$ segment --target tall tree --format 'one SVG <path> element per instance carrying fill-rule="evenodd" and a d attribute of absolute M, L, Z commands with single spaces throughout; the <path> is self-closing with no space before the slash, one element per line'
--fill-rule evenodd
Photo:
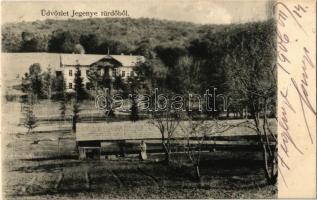
<path fill-rule="evenodd" d="M 90 54 L 94 54 L 98 52 L 98 49 L 99 41 L 96 35 L 97 34 L 90 34 L 86 35 L 81 35 L 79 40 L 81 45 L 83 46 L 86 52 L 86 53 Z"/>
<path fill-rule="evenodd" d="M 39 63 L 33 63 L 29 68 L 29 76 L 31 84 L 31 89 L 34 95 L 36 100 L 43 97 L 43 84 L 42 80 L 41 67 Z"/>
<path fill-rule="evenodd" d="M 181 119 L 180 115 L 182 111 L 175 109 L 172 108 L 172 102 L 167 100 L 168 101 L 162 100 L 155 100 L 152 97 L 153 101 L 152 103 L 151 101 L 151 108 L 149 112 L 150 120 L 149 118 L 149 123 L 153 125 L 157 128 L 158 128 L 161 134 L 161 142 L 165 155 L 165 160 L 166 164 L 170 164 L 171 159 L 172 147 L 172 140 L 175 139 L 176 131 L 179 125 Z M 175 94 L 170 91 L 166 90 L 162 93 L 166 98 L 167 99 L 172 99 Z"/>
<path fill-rule="evenodd" d="M 51 71 L 51 68 L 49 67 L 46 72 L 44 72 L 42 76 L 43 76 L 43 92 L 48 99 L 51 99 L 52 95 L 52 89 L 54 77 Z"/>
<path fill-rule="evenodd" d="M 39 51 L 38 46 L 39 46 L 39 42 L 37 38 L 36 38 L 34 34 L 27 32 L 22 32 L 21 37 L 22 35 L 22 41 L 20 49 L 21 52 L 35 52 Z"/>
<path fill-rule="evenodd" d="M 24 113 L 25 115 L 24 126 L 28 129 L 27 133 L 32 133 L 32 131 L 36 126 L 37 128 L 37 120 L 33 111 L 33 104 L 29 103 L 25 108 L 25 113 Z"/>
<path fill-rule="evenodd" d="M 72 131 L 75 132 L 76 132 L 76 126 L 78 121 L 80 109 L 80 102 L 85 99 L 87 98 L 87 94 L 84 88 L 83 82 L 83 78 L 81 76 L 81 72 L 79 66 L 80 65 L 76 66 L 75 79 L 74 77 L 75 88 L 74 86 L 75 93 L 73 99 L 73 107 L 72 126 Z"/>
<path fill-rule="evenodd" d="M 131 109 L 130 116 L 130 120 L 134 122 L 138 120 L 139 120 L 139 116 L 138 101 L 137 103 L 138 96 L 137 92 L 139 88 L 138 89 L 139 83 L 137 77 L 129 77 L 129 88 L 131 100 L 131 106 L 130 111 Z"/>
<path fill-rule="evenodd" d="M 275 30 L 274 24 L 260 24 L 254 26 L 250 29 L 232 33 L 230 46 L 231 52 L 227 54 L 226 65 L 228 68 L 228 75 L 230 75 L 231 85 L 233 85 L 232 90 L 238 90 L 238 91 L 247 103 L 253 122 L 250 126 L 259 136 L 259 141 L 262 147 L 264 161 L 263 166 L 267 180 L 269 184 L 275 184 L 277 181 L 277 144 L 276 135 L 273 131 L 268 118 L 269 111 L 272 110 L 274 114 L 275 112 L 277 84 L 276 77 L 276 56 L 275 47 L 276 43 L 274 34 Z"/>
<path fill-rule="evenodd" d="M 73 99 L 73 109 L 72 124 L 72 131 L 75 133 L 77 129 L 77 124 L 79 117 L 80 107 L 80 103 L 75 99 Z"/>
<path fill-rule="evenodd" d="M 77 65 L 76 68 L 75 76 L 74 80 L 74 84 L 75 96 L 77 97 L 75 97 L 77 101 L 81 101 L 87 98 L 88 95 L 85 89 L 84 88 L 83 79 L 81 75 L 81 71 L 79 67 L 79 65 Z"/>
<path fill-rule="evenodd" d="M 164 64 L 170 68 L 174 67 L 176 64 L 179 58 L 183 56 L 187 55 L 187 50 L 183 47 L 169 47 L 157 46 L 155 49 L 156 52 L 158 56 L 162 61 Z"/>
<path fill-rule="evenodd" d="M 36 126 L 37 128 L 37 119 L 35 115 L 33 110 L 34 108 L 35 96 L 32 91 L 31 88 L 31 84 L 28 84 L 28 89 L 26 89 L 27 93 L 27 97 L 26 98 L 24 102 L 23 100 L 22 110 L 25 116 L 23 125 L 27 128 L 27 133 L 32 133 L 32 131 Z"/>
<path fill-rule="evenodd" d="M 63 81 L 60 101 L 60 106 L 59 108 L 62 120 L 65 121 L 66 117 L 67 104 L 66 87 L 64 80 Z"/>
<path fill-rule="evenodd" d="M 64 53 L 73 53 L 75 48 L 75 42 L 74 37 L 71 33 L 70 31 L 64 31 L 60 29 L 58 29 L 52 33 L 51 39 L 48 42 L 48 50 L 49 52 Z"/>

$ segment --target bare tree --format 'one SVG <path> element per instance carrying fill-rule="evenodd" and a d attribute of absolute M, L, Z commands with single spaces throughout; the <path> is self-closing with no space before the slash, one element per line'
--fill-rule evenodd
<path fill-rule="evenodd" d="M 161 140 L 164 152 L 165 152 L 165 159 L 166 163 L 170 164 L 170 156 L 172 151 L 172 145 L 171 141 L 175 138 L 176 130 L 178 128 L 180 121 L 180 111 L 176 110 L 172 108 L 170 102 L 167 100 L 163 109 L 157 109 L 157 111 L 154 107 L 150 113 L 150 116 L 149 123 L 153 124 L 154 126 L 158 128 L 161 134 Z M 160 101 L 156 102 L 153 102 L 161 105 L 164 103 Z M 168 91 L 165 96 L 171 96 L 171 94 L 168 95 Z"/>
<path fill-rule="evenodd" d="M 263 34 L 258 37 L 255 37 L 252 32 L 245 32 L 235 36 L 240 41 L 231 52 L 228 53 L 225 63 L 228 68 L 227 71 L 231 81 L 232 90 L 237 91 L 247 104 L 251 120 L 252 118 L 253 123 L 249 123 L 248 127 L 252 129 L 257 133 L 263 153 L 263 164 L 266 178 L 269 184 L 275 184 L 277 181 L 277 176 L 278 172 L 277 167 L 277 138 L 270 125 L 268 117 L 270 117 L 276 120 L 271 114 L 272 112 L 274 116 L 276 108 L 276 93 L 277 89 L 276 72 L 276 56 L 275 45 L 276 43 L 274 34 Z M 235 53 L 236 50 L 240 53 Z"/>
<path fill-rule="evenodd" d="M 226 121 L 218 120 L 215 118 L 210 119 L 206 116 L 201 116 L 198 118 L 194 119 L 192 115 L 182 115 L 183 119 L 179 126 L 181 130 L 185 137 L 186 141 L 184 144 L 184 148 L 186 156 L 193 167 L 196 174 L 196 177 L 199 182 L 201 181 L 200 165 L 202 156 L 201 156 L 203 151 L 206 150 L 205 146 L 207 145 L 207 141 L 210 141 L 210 137 L 217 135 L 238 127 L 242 125 L 246 125 L 250 123 L 246 121 L 233 123 L 229 123 Z"/>

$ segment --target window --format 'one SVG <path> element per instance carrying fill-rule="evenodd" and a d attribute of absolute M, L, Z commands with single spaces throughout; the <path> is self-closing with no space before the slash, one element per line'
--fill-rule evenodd
<path fill-rule="evenodd" d="M 57 77 L 61 77 L 62 75 L 62 71 L 56 71 L 56 75 Z"/>
<path fill-rule="evenodd" d="M 72 70 L 69 70 L 69 76 L 72 76 Z"/>
<path fill-rule="evenodd" d="M 130 73 L 130 77 L 131 75 L 133 78 L 134 74 L 134 71 L 131 71 Z"/>
<path fill-rule="evenodd" d="M 130 75 L 129 70 L 127 73 L 127 77 L 131 76 Z"/>
<path fill-rule="evenodd" d="M 114 68 L 114 76 L 118 76 L 119 75 L 119 71 L 118 68 Z"/>
<path fill-rule="evenodd" d="M 122 71 L 122 77 L 125 77 L 125 71 Z"/>
<path fill-rule="evenodd" d="M 69 83 L 69 89 L 72 89 L 72 83 Z"/>

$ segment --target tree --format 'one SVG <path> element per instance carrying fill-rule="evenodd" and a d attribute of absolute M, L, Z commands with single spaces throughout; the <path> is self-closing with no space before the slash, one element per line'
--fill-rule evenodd
<path fill-rule="evenodd" d="M 52 83 L 52 98 L 55 100 L 60 100 L 62 99 L 64 94 L 63 95 L 64 91 L 64 79 L 63 75 L 59 75 L 57 76 L 53 76 Z"/>
<path fill-rule="evenodd" d="M 43 76 L 43 91 L 42 93 L 49 99 L 51 99 L 52 95 L 52 91 L 53 81 L 55 77 L 53 76 L 51 72 L 51 68 L 49 67 L 47 70 L 47 72 L 44 72 L 42 76 Z"/>
<path fill-rule="evenodd" d="M 42 80 L 41 67 L 39 63 L 33 63 L 29 68 L 29 77 L 31 84 L 31 89 L 33 94 L 34 94 L 36 100 L 36 102 L 38 98 L 42 98 L 43 96 L 43 84 Z"/>
<path fill-rule="evenodd" d="M 123 92 L 127 90 L 127 86 L 124 81 L 120 75 L 119 75 L 115 77 L 113 84 L 113 89 L 118 90 L 122 90 Z"/>
<path fill-rule="evenodd" d="M 28 134 L 31 133 L 34 128 L 37 127 L 37 120 L 33 112 L 33 106 L 34 105 L 30 104 L 25 107 L 25 118 L 24 125 L 28 130 L 27 132 Z"/>
<path fill-rule="evenodd" d="M 232 33 L 230 40 L 232 41 L 230 48 L 231 48 L 231 52 L 227 54 L 226 65 L 229 69 L 227 71 L 231 81 L 231 85 L 235 85 L 231 90 L 236 90 L 240 93 L 242 97 L 247 103 L 253 123 L 248 126 L 256 132 L 259 137 L 259 141 L 261 145 L 264 159 L 263 166 L 266 178 L 269 184 L 275 184 L 277 181 L 278 170 L 277 169 L 277 145 L 276 134 L 273 132 L 269 122 L 268 116 L 271 110 L 275 114 L 276 96 L 277 87 L 276 82 L 276 70 L 275 66 L 276 60 L 275 44 L 276 44 L 274 32 L 275 27 L 274 24 L 259 24 L 248 30 L 241 31 L 236 33 Z"/>
<path fill-rule="evenodd" d="M 139 120 L 139 115 L 137 97 L 137 93 L 139 84 L 137 78 L 135 77 L 129 77 L 129 89 L 131 96 L 131 107 L 130 120 L 134 122 L 138 120 Z"/>
<path fill-rule="evenodd" d="M 32 64 L 29 68 L 29 72 L 30 76 L 38 75 L 42 74 L 40 73 L 42 72 L 41 67 L 39 63 L 36 63 Z"/>
<path fill-rule="evenodd" d="M 155 53 L 153 49 L 154 49 L 153 45 L 153 41 L 149 39 L 145 40 L 144 40 L 137 44 L 137 47 L 132 53 L 136 55 L 141 55 L 145 57 L 147 59 L 153 59 L 155 57 Z"/>
<path fill-rule="evenodd" d="M 155 49 L 156 52 L 158 56 L 166 66 L 170 67 L 170 68 L 175 66 L 178 61 L 179 58 L 183 56 L 187 55 L 187 50 L 183 47 L 169 47 L 157 46 Z"/>
<path fill-rule="evenodd" d="M 90 34 L 86 35 L 81 35 L 79 40 L 81 45 L 82 45 L 86 52 L 86 53 L 91 54 L 93 54 L 98 53 L 98 49 L 99 41 L 96 35 L 97 34 Z"/>
<path fill-rule="evenodd" d="M 165 162 L 170 165 L 170 159 L 172 151 L 172 145 L 171 141 L 175 138 L 176 130 L 179 125 L 181 119 L 180 116 L 180 112 L 181 111 L 172 109 L 171 104 L 171 102 L 162 100 L 164 101 L 159 101 L 151 103 L 151 107 L 149 123 L 153 125 L 158 128 L 161 134 L 161 141 L 163 149 L 165 153 Z M 173 94 L 167 91 L 162 94 L 165 94 L 168 100 L 170 98 L 174 95 Z M 159 108 L 164 108 L 162 109 L 155 109 L 156 107 Z"/>
<path fill-rule="evenodd" d="M 48 50 L 49 52 L 60 53 L 73 53 L 75 48 L 75 44 L 76 44 L 73 36 L 70 31 L 64 31 L 60 29 L 58 29 L 52 33 L 52 35 L 49 41 L 48 42 Z"/>
<path fill-rule="evenodd" d="M 132 103 L 131 107 L 130 120 L 134 122 L 139 120 L 139 114 L 136 98 L 134 97 L 132 97 Z"/>
<path fill-rule="evenodd" d="M 66 88 L 65 82 L 63 80 L 63 85 L 61 94 L 60 103 L 60 108 L 59 108 L 62 120 L 65 121 L 66 117 L 67 103 Z"/>
<path fill-rule="evenodd" d="M 156 59 L 150 59 L 136 65 L 135 71 L 139 80 L 141 88 L 145 90 L 152 91 L 152 89 L 157 88 L 167 88 L 166 83 L 166 78 L 168 75 L 168 68 L 160 59 L 154 58 Z"/>
<path fill-rule="evenodd" d="M 87 72 L 87 76 L 89 80 L 89 82 L 91 85 L 91 89 L 94 89 L 95 91 L 95 98 L 97 97 L 99 89 L 101 88 L 101 73 L 100 69 L 96 66 L 92 66 Z"/>
<path fill-rule="evenodd" d="M 110 70 L 115 66 L 101 66 L 97 64 L 91 67 L 88 73 L 88 78 L 92 84 L 93 88 L 95 89 L 95 93 L 96 97 L 94 98 L 99 98 L 98 96 L 98 92 L 100 91 L 102 95 L 102 102 L 100 103 L 104 104 L 102 107 L 107 109 L 103 109 L 107 120 L 115 116 L 114 111 L 111 105 L 112 105 L 112 98 L 113 88 L 114 90 L 113 81 L 114 83 L 113 77 L 110 76 Z"/>
<path fill-rule="evenodd" d="M 81 101 L 85 99 L 87 99 L 88 95 L 85 89 L 84 90 L 83 78 L 81 76 L 81 72 L 78 64 L 76 67 L 75 77 L 74 80 L 74 84 L 75 96 L 77 97 L 75 97 L 77 101 Z"/>
<path fill-rule="evenodd" d="M 74 47 L 74 52 L 72 53 L 79 54 L 85 54 L 85 50 L 83 46 L 80 44 L 76 44 Z"/>
<path fill-rule="evenodd" d="M 227 50 L 230 51 L 227 47 L 232 42 L 228 40 L 229 34 L 224 31 L 217 33 L 212 33 L 208 32 L 203 36 L 201 38 L 192 40 L 187 48 L 188 51 L 196 63 L 199 63 L 200 67 L 200 85 L 204 90 L 208 89 L 217 88 L 218 93 L 224 94 L 227 90 L 227 82 L 225 74 L 224 59 L 227 54 Z"/>
<path fill-rule="evenodd" d="M 38 39 L 34 36 L 34 34 L 27 32 L 22 32 L 22 41 L 20 49 L 21 52 L 35 52 L 39 51 L 38 46 L 39 46 L 38 42 L 39 43 Z"/>
<path fill-rule="evenodd" d="M 25 104 L 21 106 L 23 107 L 22 109 L 24 112 L 25 117 L 23 125 L 27 128 L 27 133 L 31 133 L 34 128 L 37 127 L 37 120 L 33 111 L 34 99 L 35 101 L 34 95 L 30 87 L 31 87 L 30 83 L 28 86 L 29 87 L 27 90 L 27 98 L 23 103 Z"/>
<path fill-rule="evenodd" d="M 204 146 L 207 144 L 206 141 L 217 134 L 220 134 L 235 128 L 248 124 L 248 121 L 245 121 L 233 123 L 229 123 L 226 121 L 221 121 L 216 118 L 210 118 L 210 116 L 205 114 L 199 114 L 187 112 L 183 112 L 181 116 L 182 119 L 179 125 L 180 129 L 185 137 L 186 141 L 184 144 L 184 151 L 188 161 L 193 166 L 198 183 L 201 182 L 201 178 L 202 176 L 200 170 L 201 158 Z"/>
<path fill-rule="evenodd" d="M 72 125 L 72 130 L 75 134 L 77 127 L 77 125 L 76 127 L 78 121 L 80 109 L 80 105 L 78 101 L 75 98 L 73 101 L 73 110 Z"/>
<path fill-rule="evenodd" d="M 79 66 L 76 66 L 75 79 L 74 77 L 75 88 L 74 86 L 75 93 L 73 99 L 73 108 L 72 127 L 72 131 L 75 132 L 76 132 L 76 125 L 79 117 L 80 107 L 80 102 L 85 99 L 87 98 L 87 94 L 84 88 L 83 83 L 83 79 L 81 76 L 81 72 Z"/>

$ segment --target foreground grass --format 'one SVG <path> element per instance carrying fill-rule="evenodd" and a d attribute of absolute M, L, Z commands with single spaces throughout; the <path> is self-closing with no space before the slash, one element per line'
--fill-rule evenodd
<path fill-rule="evenodd" d="M 191 168 L 180 168 L 170 167 L 158 161 L 161 156 L 159 155 L 151 156 L 150 160 L 145 162 L 138 161 L 137 157 L 119 158 L 113 158 L 116 160 L 90 161 L 79 161 L 75 159 L 64 159 L 34 160 L 30 159 L 24 160 L 16 160 L 6 161 L 4 165 L 8 166 L 6 175 L 4 179 L 6 184 L 4 189 L 7 199 L 44 199 L 48 198 L 61 199 L 73 198 L 78 199 L 87 199 L 96 198 L 100 199 L 109 198 L 273 198 L 276 194 L 276 187 L 272 186 L 266 185 L 263 172 L 261 168 L 261 161 L 253 153 L 241 153 L 232 157 L 231 153 L 223 153 L 217 152 L 210 155 L 213 159 L 203 162 L 201 167 L 202 181 L 197 183 Z"/>

